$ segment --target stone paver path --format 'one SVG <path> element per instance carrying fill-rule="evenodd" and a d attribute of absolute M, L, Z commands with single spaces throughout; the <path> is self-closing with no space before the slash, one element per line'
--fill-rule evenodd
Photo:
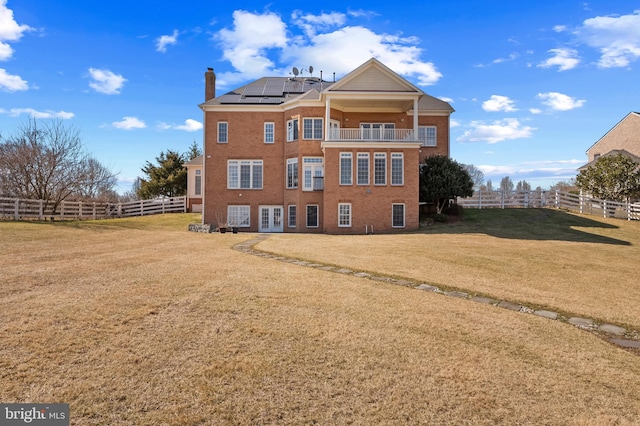
<path fill-rule="evenodd" d="M 556 312 L 545 310 L 538 310 L 510 301 L 494 299 L 482 296 L 471 295 L 465 292 L 454 290 L 446 290 L 429 283 L 406 279 L 401 279 L 373 273 L 311 262 L 268 253 L 256 249 L 255 245 L 268 238 L 270 234 L 258 234 L 253 238 L 236 245 L 232 248 L 241 252 L 266 258 L 285 262 L 300 266 L 315 268 L 320 270 L 403 286 L 412 287 L 418 290 L 433 292 L 446 296 L 460 298 L 522 313 L 533 314 L 547 319 L 561 321 L 582 329 L 595 332 L 602 336 L 609 342 L 622 347 L 635 350 L 634 353 L 640 354 L 640 331 L 605 323 L 596 319 L 562 315 Z"/>

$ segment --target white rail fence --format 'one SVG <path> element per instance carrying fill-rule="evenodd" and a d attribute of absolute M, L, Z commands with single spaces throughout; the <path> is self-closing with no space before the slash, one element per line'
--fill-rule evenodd
<path fill-rule="evenodd" d="M 62 201 L 55 211 L 42 200 L 17 199 L 13 198 L 0 198 L 0 219 L 25 220 L 72 220 L 118 218 L 168 213 L 182 213 L 187 211 L 186 197 L 173 197 L 153 200 L 144 200 L 121 203 L 107 203 L 72 201 Z"/>
<path fill-rule="evenodd" d="M 553 207 L 585 214 L 632 220 L 640 220 L 640 204 L 623 203 L 598 199 L 579 194 L 560 191 L 475 191 L 472 197 L 458 198 L 458 205 L 468 208 L 530 208 Z"/>

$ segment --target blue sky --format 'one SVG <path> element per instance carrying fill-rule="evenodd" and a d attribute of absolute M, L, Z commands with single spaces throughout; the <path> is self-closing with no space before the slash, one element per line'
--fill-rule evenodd
<path fill-rule="evenodd" d="M 202 144 L 202 112 L 197 106 L 204 99 L 204 73 L 209 66 L 216 70 L 218 95 L 262 76 L 288 76 L 294 66 L 308 73 L 309 65 L 326 79 L 339 78 L 374 56 L 429 94 L 448 101 L 457 111 L 452 115 L 451 156 L 459 162 L 478 166 L 495 185 L 506 175 L 516 182 L 523 179 L 542 188 L 577 175 L 575 169 L 586 162 L 586 150 L 629 112 L 640 110 L 640 3 L 627 1 L 553 1 L 517 2 L 510 0 L 427 2 L 389 2 L 374 6 L 370 1 L 335 2 L 238 2 L 194 1 L 0 0 L 0 133 L 10 135 L 29 118 L 60 119 L 80 130 L 87 152 L 119 175 L 119 192 L 127 191 L 143 165 L 168 149 L 185 153 L 193 141 Z"/>

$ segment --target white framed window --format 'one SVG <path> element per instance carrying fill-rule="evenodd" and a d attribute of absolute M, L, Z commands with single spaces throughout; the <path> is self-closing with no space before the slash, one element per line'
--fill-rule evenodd
<path fill-rule="evenodd" d="M 422 143 L 423 146 L 428 146 L 433 147 L 437 146 L 437 126 L 418 126 L 418 138 Z"/>
<path fill-rule="evenodd" d="M 362 138 L 365 139 L 379 140 L 384 139 L 389 140 L 393 140 L 395 125 L 394 123 L 361 123 Z"/>
<path fill-rule="evenodd" d="M 296 119 L 288 120 L 287 123 L 287 141 L 289 142 L 298 140 L 299 128 L 299 121 L 296 117 Z"/>
<path fill-rule="evenodd" d="M 274 138 L 275 134 L 275 124 L 272 122 L 265 122 L 264 125 L 264 143 L 271 144 L 273 144 L 275 140 Z"/>
<path fill-rule="evenodd" d="M 374 185 L 386 185 L 387 165 L 387 157 L 386 153 L 374 153 Z"/>
<path fill-rule="evenodd" d="M 306 224 L 307 228 L 319 228 L 319 209 L 318 205 L 306 205 Z"/>
<path fill-rule="evenodd" d="M 295 228 L 297 225 L 297 210 L 296 205 L 289 205 L 288 208 L 288 227 L 291 228 Z"/>
<path fill-rule="evenodd" d="M 369 185 L 369 160 L 370 158 L 369 153 L 357 153 L 357 185 Z"/>
<path fill-rule="evenodd" d="M 338 227 L 351 227 L 351 203 L 338 203 Z"/>
<path fill-rule="evenodd" d="M 234 227 L 250 227 L 250 206 L 246 205 L 232 205 L 227 207 L 227 220 L 230 225 Z"/>
<path fill-rule="evenodd" d="M 323 161 L 323 157 L 303 157 L 303 191 L 323 190 L 323 178 L 324 174 Z"/>
<path fill-rule="evenodd" d="M 391 153 L 391 185 L 404 185 L 404 157 L 403 153 Z"/>
<path fill-rule="evenodd" d="M 286 188 L 288 189 L 297 188 L 298 186 L 299 171 L 298 170 L 298 158 L 287 158 L 286 183 Z"/>
<path fill-rule="evenodd" d="M 405 204 L 392 204 L 392 228 L 405 228 Z"/>
<path fill-rule="evenodd" d="M 303 139 L 314 139 L 318 140 L 322 139 L 323 129 L 323 118 L 303 118 Z"/>
<path fill-rule="evenodd" d="M 202 171 L 198 169 L 199 170 L 195 170 L 195 181 L 194 194 L 197 195 L 201 195 L 202 191 L 202 178 L 201 173 Z"/>
<path fill-rule="evenodd" d="M 226 122 L 218 122 L 217 125 L 217 142 L 220 143 L 228 143 L 228 123 Z"/>
<path fill-rule="evenodd" d="M 344 153 L 340 153 L 340 185 L 352 185 L 352 153 L 346 153 L 342 152 Z"/>
<path fill-rule="evenodd" d="M 227 187 L 229 189 L 262 189 L 263 183 L 263 160 L 228 160 Z"/>

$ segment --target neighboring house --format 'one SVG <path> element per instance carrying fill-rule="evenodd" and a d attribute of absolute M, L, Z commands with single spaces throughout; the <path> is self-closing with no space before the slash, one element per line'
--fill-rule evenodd
<path fill-rule="evenodd" d="M 204 112 L 204 172 L 203 223 L 215 224 L 227 222 L 243 230 L 258 232 L 299 232 L 357 234 L 416 230 L 419 226 L 419 164 L 425 156 L 449 154 L 449 119 L 453 109 L 448 103 L 428 95 L 375 59 L 371 59 L 335 83 L 311 76 L 265 77 L 215 98 L 215 74 L 211 68 L 205 74 L 205 102 L 199 106 Z"/>
<path fill-rule="evenodd" d="M 586 151 L 588 158 L 588 163 L 578 169 L 581 170 L 589 166 L 602 156 L 617 153 L 630 156 L 635 162 L 640 155 L 640 113 L 636 112 L 631 112 L 620 121 Z"/>
<path fill-rule="evenodd" d="M 202 196 L 203 192 L 202 183 L 203 156 L 201 155 L 189 161 L 184 164 L 187 169 L 187 207 L 189 212 L 202 212 Z"/>

